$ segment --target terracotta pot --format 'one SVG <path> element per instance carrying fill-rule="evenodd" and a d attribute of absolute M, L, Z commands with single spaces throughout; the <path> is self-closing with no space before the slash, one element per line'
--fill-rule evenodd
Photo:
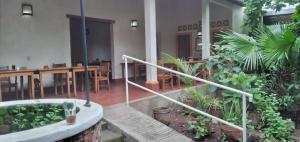
<path fill-rule="evenodd" d="M 171 124 L 170 123 L 171 112 L 170 108 L 166 107 L 157 107 L 159 108 L 154 108 L 153 111 L 153 115 L 154 119 L 155 119 L 167 125 Z"/>
<path fill-rule="evenodd" d="M 228 137 L 233 139 L 235 140 L 239 140 L 237 139 L 241 138 L 242 133 L 241 132 L 240 130 L 234 128 L 224 124 L 220 124 L 221 132 L 228 136 Z"/>

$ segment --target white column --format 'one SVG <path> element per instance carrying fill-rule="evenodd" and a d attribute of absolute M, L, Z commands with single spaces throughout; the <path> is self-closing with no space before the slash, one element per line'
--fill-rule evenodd
<path fill-rule="evenodd" d="M 210 15 L 209 0 L 201 0 L 202 12 L 202 57 L 203 59 L 207 59 L 210 55 Z"/>
<path fill-rule="evenodd" d="M 146 46 L 146 61 L 155 64 L 157 64 L 157 58 L 156 32 L 156 15 L 155 0 L 144 0 L 145 19 L 145 40 Z M 147 72 L 146 79 L 147 77 L 147 82 L 157 82 L 157 69 L 153 67 L 149 66 L 147 66 Z"/>
<path fill-rule="evenodd" d="M 232 11 L 232 31 L 240 33 L 242 33 L 242 28 L 241 28 L 244 16 L 244 8 L 239 6 L 233 6 Z"/>

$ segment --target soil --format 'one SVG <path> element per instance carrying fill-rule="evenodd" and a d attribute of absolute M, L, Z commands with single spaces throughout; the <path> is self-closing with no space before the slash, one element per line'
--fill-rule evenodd
<path fill-rule="evenodd" d="M 171 118 L 169 126 L 178 132 L 188 137 L 193 139 L 194 141 L 201 142 L 219 142 L 219 138 L 221 135 L 220 129 L 218 124 L 216 124 L 210 123 L 209 127 L 211 132 L 209 136 L 204 138 L 200 140 L 196 139 L 194 139 L 194 135 L 192 131 L 193 130 L 188 130 L 188 122 L 194 120 L 195 118 L 194 116 L 190 115 L 182 115 L 179 109 L 172 109 L 171 112 Z"/>

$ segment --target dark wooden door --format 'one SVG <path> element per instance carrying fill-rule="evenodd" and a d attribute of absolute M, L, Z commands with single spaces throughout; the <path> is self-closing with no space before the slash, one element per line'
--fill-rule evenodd
<path fill-rule="evenodd" d="M 177 34 L 177 57 L 180 58 L 187 59 L 189 59 L 187 58 L 191 56 L 191 35 L 190 33 L 187 33 L 183 34 Z"/>

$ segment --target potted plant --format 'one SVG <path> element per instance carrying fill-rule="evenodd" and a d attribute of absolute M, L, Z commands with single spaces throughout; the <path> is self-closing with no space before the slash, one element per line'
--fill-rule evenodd
<path fill-rule="evenodd" d="M 170 123 L 171 115 L 171 109 L 168 107 L 156 107 L 158 108 L 154 108 L 153 111 L 153 118 L 167 125 L 171 124 Z"/>
<path fill-rule="evenodd" d="M 65 112 L 65 116 L 67 124 L 71 125 L 75 123 L 76 121 L 76 103 L 74 102 L 65 102 L 64 101 L 63 106 Z"/>

